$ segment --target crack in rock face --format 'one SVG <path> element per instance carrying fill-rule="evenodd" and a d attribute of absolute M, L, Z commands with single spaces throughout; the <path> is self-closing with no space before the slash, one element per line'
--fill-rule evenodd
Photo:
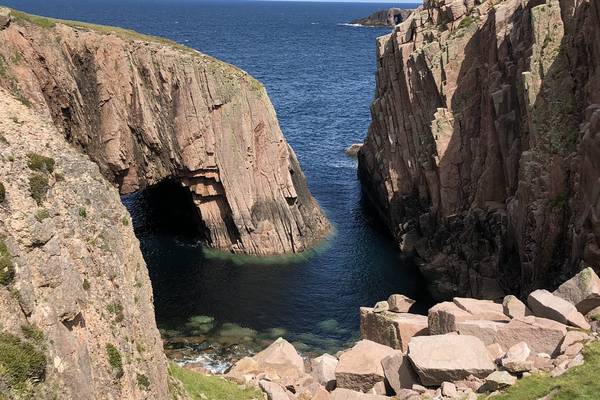
<path fill-rule="evenodd" d="M 190 190 L 208 246 L 233 253 L 268 255 L 303 252 L 325 238 L 331 229 L 328 221 L 310 193 L 296 156 L 283 137 L 273 107 L 263 86 L 242 70 L 166 40 L 148 37 L 120 29 L 48 20 L 30 20 L 18 14 L 0 31 L 0 55 L 5 62 L 0 84 L 36 108 L 48 108 L 56 126 L 70 142 L 88 155 L 99 167 L 103 175 L 124 193 L 130 193 L 167 180 L 174 180 Z"/>

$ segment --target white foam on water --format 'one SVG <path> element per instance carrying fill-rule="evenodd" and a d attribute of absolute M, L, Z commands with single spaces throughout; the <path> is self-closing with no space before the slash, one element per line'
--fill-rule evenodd
<path fill-rule="evenodd" d="M 218 358 L 214 355 L 203 353 L 193 358 L 177 361 L 177 365 L 183 366 L 187 364 L 196 363 L 200 364 L 205 368 L 212 373 L 217 374 L 222 374 L 230 368 L 232 364 L 231 363 Z"/>

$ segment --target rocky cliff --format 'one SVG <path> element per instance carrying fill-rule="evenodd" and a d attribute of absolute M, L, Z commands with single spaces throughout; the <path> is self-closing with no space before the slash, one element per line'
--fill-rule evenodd
<path fill-rule="evenodd" d="M 420 260 L 423 273 L 434 282 L 434 292 L 440 296 L 463 295 L 496 298 L 507 292 L 527 293 L 538 287 L 551 287 L 580 267 L 580 261 L 600 269 L 600 204 L 599 179 L 600 141 L 600 2 L 596 0 L 511 0 L 497 1 L 429 0 L 389 35 L 378 39 L 377 91 L 372 106 L 372 121 L 365 144 L 359 154 L 359 171 L 364 189 L 405 251 L 414 251 Z"/>
<path fill-rule="evenodd" d="M 390 9 L 378 11 L 368 16 L 368 17 L 356 19 L 350 22 L 353 24 L 357 24 L 365 26 L 376 26 L 380 27 L 389 26 L 394 26 L 402 22 L 410 15 L 413 10 L 409 9 L 391 8 Z"/>
<path fill-rule="evenodd" d="M 201 230 L 210 246 L 232 252 L 264 255 L 298 252 L 308 249 L 328 233 L 329 224 L 308 190 L 296 157 L 281 133 L 274 110 L 263 86 L 243 71 L 207 56 L 163 39 L 144 36 L 122 29 L 49 19 L 13 12 L 0 29 L 0 85 L 35 108 L 48 108 L 55 125 L 68 141 L 87 154 L 100 168 L 101 173 L 124 194 L 170 179 L 188 187 L 199 217 Z"/>

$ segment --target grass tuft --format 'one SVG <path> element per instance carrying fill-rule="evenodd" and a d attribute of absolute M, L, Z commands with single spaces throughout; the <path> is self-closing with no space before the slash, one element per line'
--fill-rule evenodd
<path fill-rule="evenodd" d="M 46 196 L 46 194 L 49 189 L 49 182 L 48 177 L 44 174 L 35 174 L 30 176 L 29 180 L 30 188 L 30 194 L 36 201 L 38 205 L 42 205 L 43 202 Z"/>
<path fill-rule="evenodd" d="M 49 157 L 48 157 L 34 153 L 28 153 L 27 155 L 28 159 L 27 164 L 29 168 L 35 171 L 45 172 L 52 173 L 54 169 L 55 164 L 55 160 Z"/>
<path fill-rule="evenodd" d="M 9 387 L 14 388 L 22 387 L 28 381 L 38 382 L 43 380 L 45 374 L 46 360 L 44 354 L 37 349 L 33 344 L 24 341 L 16 336 L 2 332 L 0 335 L 0 365 L 2 372 L 8 383 Z"/>
<path fill-rule="evenodd" d="M 0 238 L 0 285 L 7 286 L 11 284 L 14 279 L 15 271 L 11 255 L 6 244 L 2 238 Z"/>
<path fill-rule="evenodd" d="M 123 373 L 123 366 L 121 354 L 115 346 L 109 343 L 106 346 L 106 351 L 109 363 L 113 371 L 114 375 L 118 378 L 122 377 Z"/>

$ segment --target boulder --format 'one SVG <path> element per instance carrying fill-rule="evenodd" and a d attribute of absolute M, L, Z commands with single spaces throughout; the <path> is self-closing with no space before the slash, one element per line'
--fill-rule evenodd
<path fill-rule="evenodd" d="M 399 294 L 393 294 L 389 296 L 387 301 L 389 305 L 389 311 L 400 313 L 407 313 L 412 306 L 415 302 L 415 301 L 403 295 Z"/>
<path fill-rule="evenodd" d="M 337 366 L 338 362 L 337 358 L 331 355 L 327 354 L 323 354 L 323 355 L 311 360 L 311 374 L 319 384 L 323 385 L 326 389 L 330 391 L 334 389 L 336 380 L 335 375 L 335 370 Z"/>
<path fill-rule="evenodd" d="M 364 144 L 355 143 L 346 148 L 345 153 L 350 157 L 357 157 L 358 153 L 362 147 L 363 145 Z"/>
<path fill-rule="evenodd" d="M 341 388 L 336 388 L 330 395 L 330 400 L 390 400 L 389 398 L 383 395 L 374 394 L 370 394 L 354 391 L 349 389 Z"/>
<path fill-rule="evenodd" d="M 341 354 L 339 361 L 335 370 L 336 384 L 337 388 L 342 388 L 365 392 L 371 390 L 376 383 L 384 381 L 385 376 L 382 364 L 382 360 L 390 355 L 401 354 L 401 352 L 375 342 L 367 340 L 361 340 L 351 349 Z"/>
<path fill-rule="evenodd" d="M 504 314 L 503 305 L 489 300 L 481 300 L 469 298 L 457 298 L 459 297 L 453 299 L 454 304 L 463 310 L 469 313 L 474 317 L 470 319 L 497 321 L 507 321 L 511 319 Z"/>
<path fill-rule="evenodd" d="M 11 10 L 8 8 L 4 7 L 0 7 L 0 29 L 6 27 L 9 23 L 11 19 Z"/>
<path fill-rule="evenodd" d="M 527 306 L 520 300 L 516 296 L 512 295 L 508 295 L 504 297 L 503 304 L 503 310 L 504 314 L 511 318 L 523 317 L 526 316 L 531 315 L 531 312 Z"/>
<path fill-rule="evenodd" d="M 588 331 L 591 327 L 582 314 L 578 311 L 574 305 L 563 299 L 543 289 L 539 289 L 531 293 L 528 298 L 528 304 L 533 313 L 537 316 L 554 320 L 561 323 L 571 325 Z"/>
<path fill-rule="evenodd" d="M 568 331 L 561 344 L 560 349 L 561 354 L 566 352 L 569 347 L 577 343 L 584 343 L 590 340 L 592 338 L 588 334 L 578 331 Z"/>
<path fill-rule="evenodd" d="M 373 309 L 362 307 L 360 310 L 360 326 L 361 338 L 373 341 L 403 351 L 407 351 L 409 341 L 413 336 L 424 335 L 428 334 L 428 322 L 427 317 L 420 315 L 405 313 L 385 312 L 375 313 Z"/>
<path fill-rule="evenodd" d="M 296 400 L 292 393 L 288 391 L 280 385 L 276 383 L 265 380 L 261 380 L 259 383 L 261 390 L 266 393 L 268 400 Z"/>
<path fill-rule="evenodd" d="M 516 377 L 505 371 L 495 371 L 488 375 L 485 379 L 485 390 L 490 391 L 494 391 L 508 387 L 514 385 L 518 379 Z"/>
<path fill-rule="evenodd" d="M 441 390 L 441 394 L 446 397 L 454 398 L 458 396 L 458 392 L 455 384 L 450 382 L 443 382 L 440 388 Z"/>
<path fill-rule="evenodd" d="M 432 307 L 428 312 L 428 317 L 429 335 L 440 335 L 452 332 L 456 332 L 458 329 L 457 323 L 475 318 L 468 312 L 460 308 L 452 302 L 442 302 Z"/>
<path fill-rule="evenodd" d="M 497 343 L 493 343 L 491 344 L 486 346 L 487 349 L 490 355 L 494 361 L 498 361 L 499 360 L 503 357 L 505 353 L 501 346 Z"/>
<path fill-rule="evenodd" d="M 471 375 L 482 378 L 488 375 L 495 370 L 495 365 L 482 341 L 476 337 L 459 335 L 438 335 L 436 336 L 428 336 L 414 337 L 409 344 L 408 355 L 423 385 L 430 386 L 439 385 L 445 381 L 453 381 L 463 379 Z"/>
<path fill-rule="evenodd" d="M 233 366 L 227 374 L 229 378 L 246 383 L 263 377 L 286 386 L 294 385 L 294 383 L 306 376 L 304 362 L 302 358 L 291 344 L 282 338 L 279 338 L 268 347 L 251 358 L 245 357 Z"/>
<path fill-rule="evenodd" d="M 382 360 L 382 365 L 385 377 L 389 385 L 394 391 L 395 393 L 399 393 L 403 389 L 411 389 L 413 385 L 419 383 L 418 377 L 414 371 L 407 356 L 403 354 L 395 354 L 387 357 Z"/>
<path fill-rule="evenodd" d="M 314 383 L 306 387 L 300 389 L 296 392 L 296 396 L 297 400 L 329 400 L 330 396 L 329 392 L 322 386 L 317 383 Z"/>
<path fill-rule="evenodd" d="M 504 356 L 501 361 L 502 366 L 507 370 L 514 373 L 517 373 L 529 371 L 533 368 L 533 362 L 528 360 L 531 352 L 526 342 L 520 342 L 510 347 Z"/>
<path fill-rule="evenodd" d="M 520 342 L 525 342 L 534 353 L 544 353 L 552 355 L 556 353 L 567 332 L 566 326 L 555 321 L 531 316 L 513 319 L 499 330 L 496 337 L 496 341 L 503 349 L 507 349 Z"/>
<path fill-rule="evenodd" d="M 386 302 L 388 301 L 381 301 L 376 303 L 371 312 L 378 313 L 384 312 L 389 310 L 389 304 Z"/>
<path fill-rule="evenodd" d="M 592 268 L 587 267 L 572 278 L 560 285 L 558 289 L 553 292 L 553 294 L 569 302 L 575 306 L 580 313 L 586 314 L 595 308 L 600 306 L 600 279 Z"/>
<path fill-rule="evenodd" d="M 480 339 L 486 346 L 495 343 L 496 336 L 499 328 L 507 324 L 504 322 L 500 322 L 484 320 L 467 320 L 469 321 L 464 321 L 457 324 L 458 334 L 463 335 L 474 336 Z"/>

